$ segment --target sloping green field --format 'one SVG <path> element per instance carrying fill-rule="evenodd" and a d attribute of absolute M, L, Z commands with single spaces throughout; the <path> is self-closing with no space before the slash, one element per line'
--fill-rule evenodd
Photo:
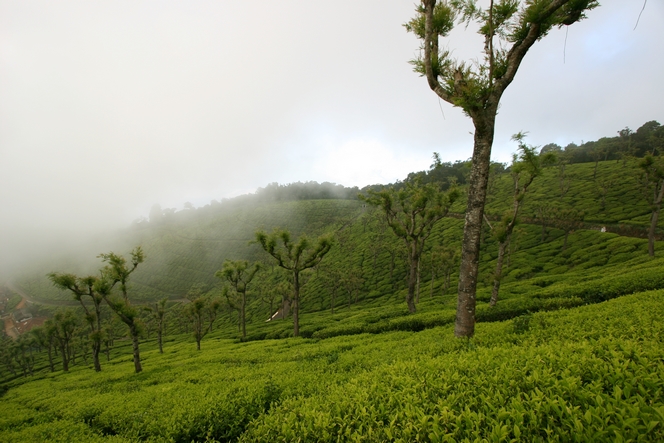
<path fill-rule="evenodd" d="M 664 359 L 663 336 L 664 290 L 625 296 L 596 305 L 519 317 L 510 321 L 478 324 L 476 337 L 469 341 L 454 340 L 451 325 L 418 332 L 401 331 L 320 339 L 296 338 L 245 343 L 224 339 L 208 339 L 199 353 L 188 341 L 168 342 L 163 356 L 155 350 L 144 351 L 144 373 L 134 374 L 129 356 L 112 360 L 100 374 L 80 365 L 69 374 L 43 374 L 38 379 L 8 390 L 0 404 L 0 442 L 131 441 L 400 441 L 661 441 L 664 437 Z"/>

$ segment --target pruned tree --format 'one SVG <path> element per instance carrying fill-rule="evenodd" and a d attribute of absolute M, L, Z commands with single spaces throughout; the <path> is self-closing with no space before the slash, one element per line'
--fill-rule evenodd
<path fill-rule="evenodd" d="M 78 321 L 73 311 L 69 310 L 59 310 L 54 314 L 53 318 L 46 321 L 46 327 L 50 328 L 60 351 L 63 369 L 65 372 L 69 371 L 69 363 L 71 355 L 70 345 L 76 329 L 78 325 Z"/>
<path fill-rule="evenodd" d="M 422 184 L 420 176 L 416 176 L 411 180 L 406 181 L 402 187 L 398 189 L 394 187 L 385 188 L 380 191 L 369 191 L 369 196 L 361 196 L 367 203 L 381 208 L 389 226 L 395 235 L 404 241 L 408 252 L 409 271 L 408 276 L 408 291 L 406 297 L 406 302 L 410 313 L 416 313 L 415 297 L 419 271 L 419 265 L 426 241 L 429 237 L 435 225 L 447 215 L 451 206 L 459 196 L 459 192 L 454 185 L 446 192 L 441 191 L 438 183 Z"/>
<path fill-rule="evenodd" d="M 256 274 L 260 269 L 260 263 L 255 263 L 250 265 L 248 261 L 244 260 L 233 261 L 229 260 L 225 260 L 222 266 L 222 269 L 216 272 L 215 276 L 229 283 L 233 291 L 224 290 L 224 294 L 231 308 L 237 310 L 239 314 L 239 320 L 242 338 L 246 338 L 246 311 L 248 286 L 254 278 Z"/>
<path fill-rule="evenodd" d="M 535 148 L 524 144 L 525 133 L 518 133 L 511 138 L 518 142 L 518 153 L 513 155 L 513 159 L 510 170 L 513 184 L 512 203 L 512 209 L 505 213 L 499 222 L 491 226 L 492 235 L 498 242 L 498 254 L 493 279 L 493 285 L 490 306 L 494 306 L 497 302 L 503 273 L 503 266 L 505 255 L 509 248 L 511 237 L 518 218 L 519 213 L 528 189 L 536 177 L 541 175 L 545 164 L 553 161 L 553 154 L 538 155 Z"/>
<path fill-rule="evenodd" d="M 343 276 L 341 276 L 340 284 L 345 290 L 348 296 L 348 306 L 350 309 L 352 302 L 357 303 L 359 294 L 364 285 L 364 279 L 362 270 L 360 267 L 354 266 L 344 272 Z"/>
<path fill-rule="evenodd" d="M 606 210 L 606 198 L 609 192 L 616 184 L 615 180 L 607 179 L 597 179 L 595 182 L 597 194 L 600 200 L 600 206 L 601 210 Z"/>
<path fill-rule="evenodd" d="M 102 270 L 102 277 L 98 280 L 96 289 L 114 312 L 128 327 L 132 342 L 133 359 L 136 373 L 142 372 L 142 367 L 140 359 L 139 342 L 139 336 L 142 326 L 139 315 L 138 309 L 132 305 L 128 297 L 128 281 L 130 276 L 136 269 L 140 263 L 144 262 L 145 257 L 141 247 L 136 247 L 130 254 L 131 258 L 129 264 L 124 257 L 112 252 L 100 255 L 103 262 L 108 263 Z M 118 284 L 122 297 L 112 296 L 112 289 Z"/>
<path fill-rule="evenodd" d="M 35 343 L 34 336 L 27 334 L 29 335 L 21 335 L 14 341 L 13 346 L 15 349 L 15 358 L 22 370 L 24 377 L 35 375 L 33 371 L 35 361 L 32 348 Z"/>
<path fill-rule="evenodd" d="M 330 296 L 331 314 L 335 313 L 336 302 L 339 291 L 342 287 L 342 280 L 345 274 L 344 270 L 343 270 L 337 266 L 327 266 L 320 269 L 320 278 L 323 284 L 329 292 Z"/>
<path fill-rule="evenodd" d="M 185 307 L 185 311 L 193 325 L 193 333 L 197 346 L 197 351 L 201 349 L 200 344 L 202 340 L 212 329 L 213 324 L 217 317 L 221 304 L 218 298 L 205 294 L 195 298 Z"/>
<path fill-rule="evenodd" d="M 53 351 L 55 344 L 55 340 L 52 328 L 49 328 L 44 325 L 31 329 L 30 333 L 34 338 L 37 344 L 41 347 L 46 348 L 49 364 L 49 368 L 51 372 L 55 371 L 53 356 Z"/>
<path fill-rule="evenodd" d="M 15 367 L 15 363 L 13 351 L 12 347 L 13 345 L 13 341 L 10 337 L 4 336 L 0 336 L 0 360 L 8 371 L 14 376 L 17 375 Z"/>
<path fill-rule="evenodd" d="M 546 202 L 542 202 L 536 207 L 535 218 L 538 221 L 542 228 L 541 231 L 541 242 L 544 243 L 548 236 L 548 227 L 551 225 L 553 217 L 553 208 L 550 204 Z"/>
<path fill-rule="evenodd" d="M 261 230 L 256 233 L 256 240 L 265 251 L 276 260 L 278 265 L 290 274 L 293 292 L 289 302 L 293 313 L 294 329 L 294 336 L 299 336 L 299 308 L 301 283 L 300 276 L 302 271 L 317 266 L 332 247 L 333 241 L 330 236 L 321 236 L 313 243 L 303 234 L 297 241 L 291 238 L 290 231 L 276 229 L 270 235 Z"/>
<path fill-rule="evenodd" d="M 163 335 L 165 326 L 166 310 L 167 298 L 164 298 L 154 303 L 154 306 L 147 306 L 143 308 L 148 312 L 151 319 L 154 324 L 157 334 L 157 339 L 159 348 L 159 352 L 163 354 Z"/>
<path fill-rule="evenodd" d="M 433 295 L 433 280 L 439 276 L 443 278 L 443 281 L 441 291 L 441 295 L 445 295 L 450 288 L 452 272 L 456 269 L 458 269 L 459 261 L 459 250 L 457 248 L 440 244 L 433 247 L 431 251 L 431 274 L 432 279 L 431 286 L 431 298 Z"/>
<path fill-rule="evenodd" d="M 496 116 L 503 93 L 512 82 L 527 52 L 554 27 L 568 26 L 584 18 L 586 12 L 599 5 L 596 0 L 490 0 L 488 8 L 478 8 L 476 0 L 422 0 L 417 9 L 417 15 L 404 26 L 422 40 L 421 56 L 412 62 L 416 72 L 426 77 L 429 87 L 443 100 L 461 109 L 472 119 L 475 130 L 462 248 L 455 335 L 459 337 L 471 337 L 474 333 L 477 278 L 478 274 L 481 230 Z M 459 24 L 475 22 L 484 38 L 483 59 L 471 63 L 455 60 L 449 50 L 441 50 L 438 39 L 448 37 L 458 19 Z"/>
<path fill-rule="evenodd" d="M 85 318 L 90 330 L 89 336 L 92 347 L 92 351 L 93 363 L 95 371 L 101 371 L 101 367 L 99 356 L 101 350 L 103 338 L 101 311 L 101 305 L 103 301 L 103 297 L 98 290 L 100 284 L 99 277 L 94 276 L 80 277 L 70 273 L 49 273 L 47 276 L 55 286 L 62 290 L 68 290 L 72 292 L 75 300 L 79 302 L 83 309 L 85 314 Z M 84 301 L 89 299 L 92 303 L 92 311 Z"/>
<path fill-rule="evenodd" d="M 582 227 L 585 214 L 584 212 L 575 208 L 559 207 L 553 206 L 551 213 L 552 217 L 556 226 L 564 231 L 564 242 L 561 251 L 565 251 L 568 243 L 569 234 Z"/>
<path fill-rule="evenodd" d="M 642 172 L 640 178 L 640 182 L 642 190 L 651 210 L 650 225 L 648 233 L 648 252 L 651 257 L 654 256 L 655 248 L 655 233 L 658 221 L 658 218 L 664 196 L 664 159 L 661 157 L 655 157 L 647 155 L 639 161 L 639 167 Z"/>

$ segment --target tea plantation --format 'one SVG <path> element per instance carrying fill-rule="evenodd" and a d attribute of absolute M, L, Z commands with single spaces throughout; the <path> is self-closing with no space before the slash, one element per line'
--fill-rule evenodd
<path fill-rule="evenodd" d="M 208 340 L 200 353 L 187 341 L 168 342 L 163 355 L 153 349 L 143 353 L 145 371 L 134 375 L 130 356 L 114 358 L 100 374 L 79 365 L 68 374 L 50 373 L 9 390 L 0 401 L 0 441 L 14 442 L 237 441 L 579 441 L 661 441 L 664 437 L 664 324 L 664 290 L 637 293 L 598 304 L 553 312 L 529 314 L 504 322 L 480 323 L 475 338 L 467 342 L 454 339 L 451 326 L 436 327 L 419 332 L 399 331 L 318 339 L 295 338 L 242 343 L 226 339 Z"/>
<path fill-rule="evenodd" d="M 436 248 L 458 249 L 461 239 L 463 202 L 456 202 L 453 217 L 443 218 L 431 235 L 421 264 L 417 313 L 410 314 L 404 302 L 406 269 L 401 240 L 394 236 L 376 211 L 353 199 L 316 199 L 208 207 L 137 225 L 116 241 L 118 253 L 140 244 L 148 257 L 132 277 L 129 294 L 135 305 L 170 297 L 163 354 L 159 352 L 155 337 L 144 332 L 141 343 L 142 372 L 134 374 L 130 340 L 116 327 L 114 344 L 102 359 L 102 372 L 95 372 L 87 355 L 80 354 L 65 374 L 56 355 L 54 371 L 50 371 L 45 349 L 31 354 L 34 375 L 13 374 L 0 365 L 0 442 L 292 442 L 411 442 L 664 441 L 664 242 L 657 241 L 655 257 L 648 256 L 648 241 L 644 238 L 650 207 L 640 196 L 635 163 L 607 162 L 566 166 L 568 192 L 560 192 L 560 171 L 549 167 L 525 199 L 522 223 L 517 226 L 504 268 L 498 305 L 488 305 L 498 246 L 488 229 L 482 243 L 475 336 L 469 340 L 454 339 L 457 267 L 446 280 L 445 271 L 434 262 Z M 253 240 L 256 229 L 288 228 L 296 235 L 334 234 L 336 244 L 318 268 L 303 274 L 300 337 L 293 337 L 292 318 L 265 322 L 281 302 L 265 298 L 283 277 Z M 179 301 L 194 287 L 217 297 L 221 282 L 213 276 L 225 259 L 262 260 L 264 268 L 248 293 L 247 336 L 240 340 L 236 311 L 223 310 L 198 352 Z M 45 272 L 96 272 L 102 264 L 91 255 L 61 262 L 62 267 L 43 269 L 38 266 L 15 281 L 17 285 L 37 299 L 71 300 L 71 293 L 53 288 Z M 511 178 L 506 174 L 497 177 L 486 212 L 493 221 L 507 209 Z M 554 217 L 542 220 L 543 208 L 553 202 L 559 208 L 583 208 L 584 219 L 571 230 Z M 598 198 L 596 179 L 615 184 Z M 76 346 L 84 350 L 86 331 Z M 104 311 L 104 321 L 112 322 L 111 312 Z"/>

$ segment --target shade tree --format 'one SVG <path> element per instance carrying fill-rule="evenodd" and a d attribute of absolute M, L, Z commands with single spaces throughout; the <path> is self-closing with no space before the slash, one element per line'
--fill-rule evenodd
<path fill-rule="evenodd" d="M 293 239 L 289 231 L 281 229 L 275 229 L 270 235 L 261 230 L 256 232 L 256 242 L 276 261 L 277 265 L 288 272 L 292 286 L 292 293 L 288 302 L 293 315 L 294 329 L 293 336 L 299 336 L 299 309 L 301 285 L 301 273 L 318 265 L 332 248 L 333 242 L 332 237 L 324 235 L 311 242 L 306 235 L 301 235 L 299 239 Z"/>
<path fill-rule="evenodd" d="M 461 109 L 472 121 L 475 128 L 461 258 L 455 336 L 468 337 L 474 335 L 476 294 L 482 224 L 495 122 L 502 95 L 513 81 L 526 54 L 534 44 L 545 36 L 555 27 L 569 26 L 584 18 L 586 12 L 599 5 L 596 0 L 490 0 L 487 8 L 478 7 L 476 0 L 422 0 L 416 10 L 416 16 L 404 26 L 422 41 L 420 56 L 412 62 L 417 73 L 426 77 L 429 87 L 443 100 Z M 447 38 L 456 24 L 461 25 L 474 23 L 484 41 L 480 56 L 470 62 L 454 59 L 452 51 L 440 45 L 440 38 Z"/>
<path fill-rule="evenodd" d="M 411 314 L 416 312 L 415 301 L 420 262 L 426 241 L 437 223 L 447 215 L 451 206 L 460 195 L 455 185 L 445 192 L 441 191 L 439 184 L 435 183 L 422 184 L 421 176 L 415 176 L 412 180 L 408 180 L 399 188 L 393 186 L 385 188 L 379 191 L 369 190 L 368 195 L 362 197 L 367 203 L 379 207 L 393 233 L 404 242 L 407 252 L 409 270 L 408 275 L 408 289 L 406 297 L 406 303 Z"/>
<path fill-rule="evenodd" d="M 144 260 L 145 256 L 140 246 L 131 250 L 129 262 L 125 257 L 112 252 L 98 256 L 107 264 L 101 271 L 102 278 L 97 281 L 96 289 L 112 310 L 128 328 L 132 342 L 133 360 L 136 374 L 142 371 L 139 346 L 139 336 L 142 330 L 142 323 L 140 319 L 139 310 L 131 304 L 128 295 L 128 282 L 131 275 Z M 112 294 L 112 290 L 117 285 L 121 293 L 119 297 Z"/>
<path fill-rule="evenodd" d="M 47 275 L 53 285 L 62 290 L 67 290 L 72 292 L 74 299 L 79 302 L 84 312 L 84 318 L 90 330 L 89 336 L 92 349 L 93 364 L 95 371 L 101 371 L 101 367 L 99 356 L 101 350 L 103 338 L 101 305 L 103 301 L 103 296 L 98 290 L 101 284 L 100 277 L 94 276 L 79 277 L 70 273 L 60 273 L 52 272 Z M 92 308 L 91 310 L 86 303 L 86 299 L 92 302 Z"/>
<path fill-rule="evenodd" d="M 215 273 L 216 277 L 221 279 L 230 285 L 230 289 L 226 287 L 223 293 L 230 307 L 238 312 L 240 329 L 241 329 L 242 338 L 246 338 L 246 318 L 247 296 L 248 287 L 260 269 L 260 263 L 249 264 L 247 260 L 225 260 L 221 269 Z"/>
<path fill-rule="evenodd" d="M 498 300 L 500 285 L 502 279 L 504 258 L 509 248 L 511 237 L 527 192 L 534 179 L 542 174 L 544 166 L 554 161 L 555 155 L 551 153 L 540 156 L 534 147 L 526 145 L 524 141 L 525 133 L 519 133 L 512 136 L 513 140 L 518 142 L 518 152 L 514 154 L 510 170 L 512 181 L 512 208 L 504 214 L 500 221 L 490 226 L 492 235 L 498 242 L 498 254 L 493 279 L 492 293 L 490 301 L 490 306 L 495 306 Z"/>
<path fill-rule="evenodd" d="M 654 256 L 655 248 L 655 234 L 658 222 L 658 218 L 664 196 L 664 157 L 654 157 L 650 155 L 646 155 L 638 164 L 641 171 L 639 181 L 643 195 L 650 207 L 650 224 L 648 232 L 648 252 L 650 256 Z"/>

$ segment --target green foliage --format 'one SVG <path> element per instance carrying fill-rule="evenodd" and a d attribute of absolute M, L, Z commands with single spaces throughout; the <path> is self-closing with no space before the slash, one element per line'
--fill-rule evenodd
<path fill-rule="evenodd" d="M 399 331 L 325 339 L 291 339 L 241 343 L 230 340 L 213 340 L 199 353 L 184 341 L 171 342 L 162 355 L 155 349 L 143 351 L 146 369 L 138 375 L 127 370 L 131 363 L 127 357 L 114 358 L 100 374 L 75 365 L 70 374 L 53 373 L 8 389 L 0 404 L 0 440 L 16 442 L 53 441 L 127 442 L 142 441 L 321 441 L 459 441 L 481 439 L 489 441 L 600 441 L 627 440 L 658 441 L 664 438 L 664 373 L 661 341 L 664 336 L 664 294 L 662 290 L 631 295 L 595 305 L 544 313 L 528 313 L 516 321 L 479 324 L 473 340 L 454 340 L 449 326 L 418 331 Z M 389 319 L 376 310 L 372 318 L 377 325 Z M 403 317 L 412 322 L 416 316 Z"/>

